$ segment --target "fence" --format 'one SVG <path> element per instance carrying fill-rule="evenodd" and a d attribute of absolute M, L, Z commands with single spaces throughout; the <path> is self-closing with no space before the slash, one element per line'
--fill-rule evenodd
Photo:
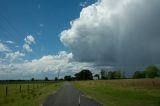
<path fill-rule="evenodd" d="M 34 90 L 39 89 L 48 85 L 55 83 L 56 82 L 50 81 L 40 81 L 42 82 L 38 81 L 31 82 L 33 81 L 29 82 L 1 82 L 0 85 L 0 97 L 4 97 L 8 96 L 17 95 L 24 93 L 30 93 Z"/>

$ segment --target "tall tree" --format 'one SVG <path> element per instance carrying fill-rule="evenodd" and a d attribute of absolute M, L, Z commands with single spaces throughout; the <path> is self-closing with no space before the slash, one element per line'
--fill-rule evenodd
<path fill-rule="evenodd" d="M 109 79 L 113 79 L 113 73 L 114 72 L 110 71 L 109 70 L 107 78 Z"/>
<path fill-rule="evenodd" d="M 101 71 L 101 77 L 102 81 L 103 79 L 107 79 L 106 71 L 103 69 Z"/>

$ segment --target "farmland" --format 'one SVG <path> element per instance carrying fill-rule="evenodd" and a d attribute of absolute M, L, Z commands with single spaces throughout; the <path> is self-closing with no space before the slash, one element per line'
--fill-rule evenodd
<path fill-rule="evenodd" d="M 24 82 L 8 83 L 1 83 L 0 86 L 0 106 L 37 106 L 41 105 L 48 96 L 52 94 L 61 87 L 61 83 L 45 81 L 41 82 L 39 81 L 37 82 Z"/>
<path fill-rule="evenodd" d="M 160 79 L 142 79 L 138 80 L 138 79 L 132 79 L 128 80 L 106 80 L 88 81 L 76 81 L 72 83 L 79 89 L 84 92 L 87 96 L 96 100 L 100 102 L 106 106 L 160 106 Z"/>

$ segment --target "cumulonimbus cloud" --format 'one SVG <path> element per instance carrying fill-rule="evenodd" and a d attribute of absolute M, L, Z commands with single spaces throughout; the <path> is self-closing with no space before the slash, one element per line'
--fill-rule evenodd
<path fill-rule="evenodd" d="M 127 66 L 137 65 L 160 64 L 160 18 L 160 1 L 158 0 L 102 0 L 98 0 L 98 2 L 87 7 L 82 9 L 80 13 L 80 18 L 71 21 L 71 28 L 68 29 L 61 32 L 60 37 L 63 44 L 67 47 L 71 49 L 75 59 L 79 61 L 88 62 L 93 62 L 99 64 Z"/>

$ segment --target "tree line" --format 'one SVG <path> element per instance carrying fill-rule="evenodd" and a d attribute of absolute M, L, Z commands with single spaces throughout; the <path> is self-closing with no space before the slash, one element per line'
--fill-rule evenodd
<path fill-rule="evenodd" d="M 153 65 L 152 66 L 148 66 L 145 70 L 141 71 L 137 71 L 134 73 L 132 78 L 136 79 L 139 78 L 151 78 L 160 77 L 160 69 Z"/>
<path fill-rule="evenodd" d="M 70 81 L 73 80 L 93 80 L 96 76 L 97 80 L 102 79 L 102 80 L 117 79 L 126 79 L 126 77 L 124 71 L 118 70 L 110 71 L 104 70 L 104 69 L 100 71 L 100 74 L 97 74 L 93 75 L 91 71 L 87 69 L 83 70 L 82 70 L 74 75 L 76 77 L 66 76 L 65 75 L 64 80 Z M 142 71 L 135 71 L 132 76 L 131 78 L 135 79 L 142 78 L 151 78 L 160 77 L 160 69 L 155 66 L 151 65 L 153 66 L 149 66 Z"/>
<path fill-rule="evenodd" d="M 142 71 L 135 71 L 132 76 L 131 78 L 135 79 L 144 78 L 153 78 L 160 77 L 160 69 L 153 65 L 149 66 Z M 125 73 L 124 72 L 119 70 L 117 71 L 108 71 L 107 74 L 105 70 L 101 70 L 101 79 L 125 79 L 126 77 L 125 78 Z"/>
<path fill-rule="evenodd" d="M 82 70 L 74 75 L 76 77 L 66 76 L 65 75 L 64 80 L 68 81 L 75 80 L 93 80 L 93 76 L 91 71 L 87 69 L 83 70 Z"/>
<path fill-rule="evenodd" d="M 122 79 L 126 78 L 125 75 L 125 73 L 123 71 L 119 70 L 111 71 L 101 70 L 101 79 L 104 79 L 102 80 L 107 79 Z"/>

